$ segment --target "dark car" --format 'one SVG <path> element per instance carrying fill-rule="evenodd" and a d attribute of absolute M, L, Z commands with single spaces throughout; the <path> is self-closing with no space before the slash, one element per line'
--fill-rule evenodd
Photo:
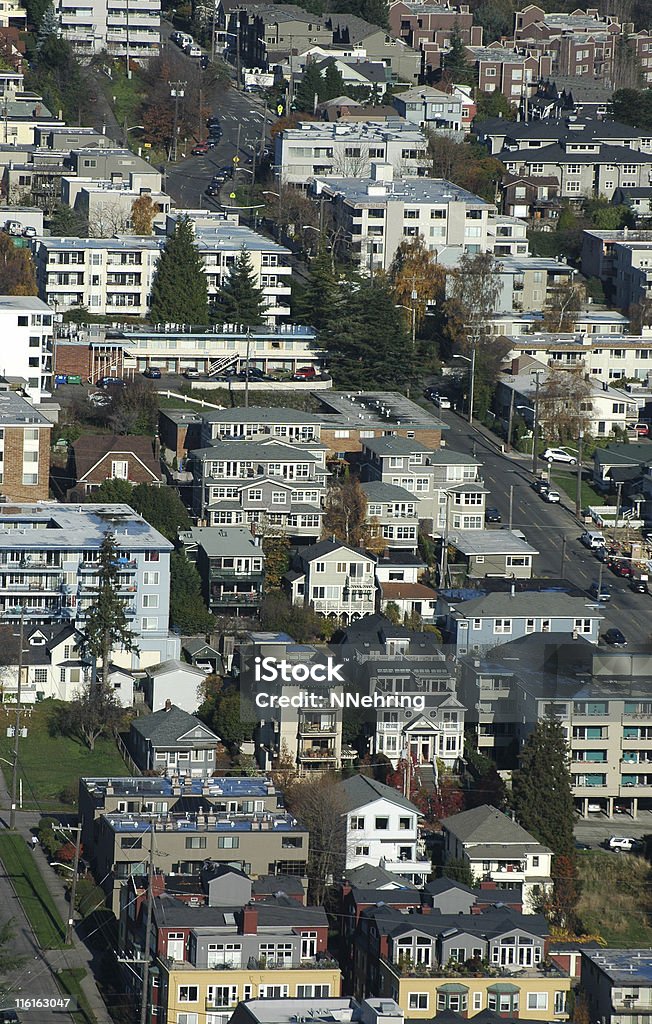
<path fill-rule="evenodd" d="M 210 197 L 214 197 L 219 195 L 220 191 L 220 185 L 211 182 L 205 190 L 205 194 Z"/>
<path fill-rule="evenodd" d="M 424 397 L 431 400 L 439 394 L 439 386 L 429 386 L 424 389 Z"/>
<path fill-rule="evenodd" d="M 605 545 L 601 545 L 594 550 L 594 554 L 598 561 L 602 562 L 606 562 L 609 557 L 607 549 Z"/>
<path fill-rule="evenodd" d="M 611 594 L 609 586 L 603 583 L 599 585 L 597 581 L 594 581 L 589 590 L 590 595 L 599 601 L 607 601 L 611 600 Z"/>
<path fill-rule="evenodd" d="M 161 370 L 157 367 L 149 366 L 143 373 L 143 377 L 150 379 L 161 379 Z"/>
<path fill-rule="evenodd" d="M 649 593 L 647 582 L 643 580 L 639 579 L 632 578 L 629 584 L 629 589 L 636 593 L 641 593 L 645 594 Z"/>
<path fill-rule="evenodd" d="M 206 70 L 209 66 L 210 62 L 208 55 L 204 54 L 200 59 L 200 66 L 202 70 Z"/>
<path fill-rule="evenodd" d="M 623 647 L 627 646 L 627 641 L 625 636 L 620 629 L 613 627 L 606 631 L 603 637 L 604 641 L 611 646 L 618 647 Z"/>
<path fill-rule="evenodd" d="M 539 494 L 541 494 L 550 490 L 550 484 L 548 481 L 541 478 L 537 478 L 532 484 L 533 489 Z"/>
<path fill-rule="evenodd" d="M 219 117 L 215 116 L 211 116 L 207 118 L 206 123 L 207 128 L 211 128 L 214 126 L 219 126 L 220 122 Z"/>
<path fill-rule="evenodd" d="M 501 523 L 501 516 L 497 508 L 493 507 L 488 507 L 485 512 L 485 521 L 488 523 Z"/>
<path fill-rule="evenodd" d="M 221 126 L 217 123 L 211 124 L 208 128 L 209 135 L 214 136 L 221 137 L 223 135 Z"/>
<path fill-rule="evenodd" d="M 106 376 L 100 378 L 96 381 L 96 385 L 103 388 L 112 387 L 126 387 L 126 382 L 122 378 L 116 377 Z"/>
<path fill-rule="evenodd" d="M 220 168 L 219 173 L 224 175 L 226 177 L 233 177 L 233 165 L 225 165 Z"/>

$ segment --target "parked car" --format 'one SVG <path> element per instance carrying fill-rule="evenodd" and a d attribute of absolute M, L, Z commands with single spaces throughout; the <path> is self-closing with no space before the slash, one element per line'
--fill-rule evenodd
<path fill-rule="evenodd" d="M 616 558 L 610 562 L 610 569 L 615 575 L 621 578 L 632 578 L 633 572 L 630 562 Z"/>
<path fill-rule="evenodd" d="M 501 517 L 500 513 L 497 508 L 493 507 L 487 507 L 485 513 L 485 522 L 490 523 L 501 523 Z"/>
<path fill-rule="evenodd" d="M 100 378 L 96 382 L 96 386 L 103 388 L 118 387 L 126 387 L 126 383 L 122 378 L 110 376 L 105 376 Z"/>
<path fill-rule="evenodd" d="M 161 379 L 162 375 L 161 371 L 158 367 L 150 366 L 143 373 L 143 377 L 150 379 Z"/>
<path fill-rule="evenodd" d="M 437 386 L 431 386 L 424 388 L 424 397 L 431 400 L 435 398 L 439 394 L 439 390 Z"/>
<path fill-rule="evenodd" d="M 619 852 L 621 851 L 630 852 L 639 845 L 639 841 L 631 837 L 611 836 L 605 843 L 609 849 Z"/>
<path fill-rule="evenodd" d="M 594 581 L 589 589 L 590 595 L 599 601 L 607 601 L 611 600 L 611 594 L 609 586 L 606 584 L 599 585 L 597 581 Z"/>
<path fill-rule="evenodd" d="M 590 549 L 594 549 L 605 546 L 605 539 L 603 534 L 598 531 L 585 530 L 580 537 L 580 542 L 586 547 Z"/>
<path fill-rule="evenodd" d="M 89 393 L 88 399 L 90 404 L 94 406 L 102 407 L 110 405 L 111 399 L 108 394 L 100 392 Z"/>
<path fill-rule="evenodd" d="M 541 494 L 545 491 L 548 491 L 550 488 L 550 483 L 546 480 L 542 478 L 537 478 L 532 484 L 533 489 L 538 493 Z"/>
<path fill-rule="evenodd" d="M 199 378 L 201 375 L 199 370 L 195 368 L 187 368 L 183 374 L 185 378 L 190 380 Z"/>
<path fill-rule="evenodd" d="M 191 151 L 191 154 L 195 156 L 201 155 L 205 155 L 208 153 L 209 147 L 208 143 L 205 141 L 201 141 L 194 146 Z"/>
<path fill-rule="evenodd" d="M 629 589 L 636 593 L 641 593 L 645 594 L 649 593 L 649 590 L 647 582 L 641 579 L 631 578 L 629 585 Z"/>
<path fill-rule="evenodd" d="M 560 503 L 561 499 L 560 493 L 555 490 L 549 489 L 544 492 L 543 491 L 541 495 L 544 500 L 549 503 Z"/>
<path fill-rule="evenodd" d="M 212 115 L 214 116 L 209 116 L 206 120 L 206 125 L 209 129 L 215 125 L 220 126 L 220 121 L 219 117 Z"/>
<path fill-rule="evenodd" d="M 31 226 L 27 226 L 22 230 L 23 237 L 28 238 L 33 238 L 37 237 L 37 231 L 35 227 Z"/>
<path fill-rule="evenodd" d="M 313 366 L 308 366 L 304 367 L 300 367 L 294 372 L 293 379 L 298 381 L 314 379 L 319 375 L 317 369 Z"/>
<path fill-rule="evenodd" d="M 573 465 L 577 463 L 577 456 L 563 448 L 548 448 L 543 454 L 543 459 L 551 463 L 558 462 Z"/>
<path fill-rule="evenodd" d="M 646 437 L 649 436 L 650 431 L 649 424 L 643 422 L 635 423 L 634 429 L 637 435 Z"/>
<path fill-rule="evenodd" d="M 443 395 L 439 395 L 433 399 L 435 405 L 442 409 L 451 409 L 451 401 L 447 396 Z"/>
<path fill-rule="evenodd" d="M 620 629 L 613 627 L 605 632 L 603 636 L 604 641 L 611 646 L 621 648 L 627 646 L 627 639 Z"/>
<path fill-rule="evenodd" d="M 222 185 L 211 182 L 205 190 L 205 194 L 210 197 L 214 197 L 219 195 L 221 186 Z"/>
<path fill-rule="evenodd" d="M 200 66 L 202 70 L 205 70 L 209 67 L 210 61 L 209 55 L 203 54 L 200 59 Z"/>
<path fill-rule="evenodd" d="M 605 545 L 602 545 L 595 549 L 594 550 L 594 554 L 598 561 L 603 562 L 603 563 L 607 562 L 609 557 L 607 549 Z"/>

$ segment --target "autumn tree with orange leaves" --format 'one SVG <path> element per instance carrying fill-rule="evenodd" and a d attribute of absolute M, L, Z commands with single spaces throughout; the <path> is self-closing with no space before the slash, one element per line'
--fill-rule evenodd
<path fill-rule="evenodd" d="M 0 233 L 0 293 L 7 295 L 21 295 L 25 296 L 37 294 L 35 270 L 31 254 L 27 249 L 15 246 L 11 237 L 4 233 Z"/>

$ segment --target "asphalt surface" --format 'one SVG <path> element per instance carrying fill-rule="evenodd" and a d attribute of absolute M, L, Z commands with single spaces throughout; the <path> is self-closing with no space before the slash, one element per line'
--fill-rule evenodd
<path fill-rule="evenodd" d="M 570 501 L 562 494 L 566 507 L 544 502 L 532 488 L 531 459 L 516 455 L 505 455 L 483 432 L 472 427 L 456 412 L 432 408 L 451 428 L 445 432 L 446 443 L 451 449 L 475 455 L 482 464 L 482 476 L 488 489 L 487 505 L 496 507 L 502 515 L 502 525 L 509 525 L 509 493 L 513 487 L 512 514 L 512 527 L 523 532 L 527 540 L 539 553 L 533 562 L 536 576 L 567 579 L 576 586 L 586 591 L 588 611 L 595 612 L 596 602 L 588 593 L 591 583 L 599 578 L 600 564 L 593 554 L 580 543 L 579 538 L 584 528 L 569 508 Z M 652 641 L 652 594 L 634 594 L 628 587 L 628 581 L 614 576 L 605 566 L 602 581 L 610 585 L 612 598 L 600 611 L 604 618 L 602 633 L 611 626 L 620 628 L 633 647 Z M 569 472 L 556 465 L 553 473 Z M 540 461 L 540 472 L 545 473 L 546 464 Z"/>

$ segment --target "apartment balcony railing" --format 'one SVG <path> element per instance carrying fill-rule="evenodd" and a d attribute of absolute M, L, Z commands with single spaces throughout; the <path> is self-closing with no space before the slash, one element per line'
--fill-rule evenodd
<path fill-rule="evenodd" d="M 310 748 L 298 752 L 299 759 L 320 760 L 328 760 L 335 759 L 336 753 L 334 748 Z"/>
<path fill-rule="evenodd" d="M 335 721 L 328 725 L 324 725 L 317 723 L 299 723 L 299 735 L 312 734 L 323 734 L 334 733 L 338 730 Z"/>
<path fill-rule="evenodd" d="M 245 606 L 254 606 L 260 603 L 263 597 L 262 592 L 253 594 L 225 593 L 210 596 L 210 604 L 214 606 L 226 606 L 230 605 Z"/>

